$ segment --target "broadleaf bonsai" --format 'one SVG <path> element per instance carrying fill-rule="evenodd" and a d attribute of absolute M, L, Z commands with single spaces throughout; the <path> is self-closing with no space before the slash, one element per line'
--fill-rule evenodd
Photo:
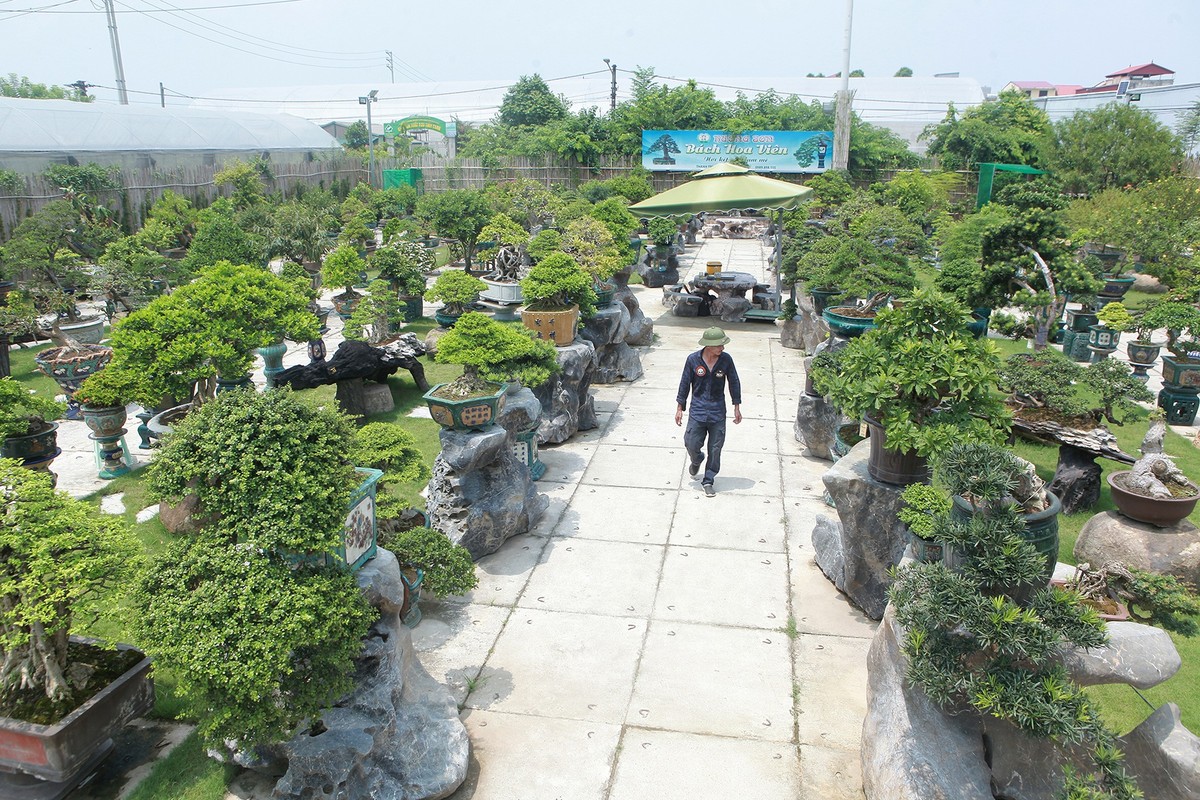
<path fill-rule="evenodd" d="M 446 269 L 435 280 L 432 285 L 425 293 L 425 299 L 434 302 L 443 302 L 443 312 L 452 315 L 460 315 L 466 312 L 468 306 L 477 300 L 479 294 L 487 289 L 487 284 L 463 270 Z"/>
<path fill-rule="evenodd" d="M 67 409 L 64 405 L 53 400 L 29 391 L 26 387 L 11 377 L 2 377 L 0 381 L 0 440 L 15 436 L 22 436 L 38 432 L 45 428 L 47 423 L 60 418 Z"/>
<path fill-rule="evenodd" d="M 341 244 L 327 256 L 322 266 L 322 276 L 326 285 L 343 287 L 343 292 L 338 296 L 348 298 L 360 295 L 352 288 L 366 268 L 366 263 L 353 245 Z"/>
<path fill-rule="evenodd" d="M 556 347 L 551 343 L 535 339 L 526 329 L 501 323 L 479 312 L 468 312 L 462 316 L 451 330 L 439 340 L 436 360 L 440 363 L 460 364 L 465 368 L 461 380 L 464 391 L 481 390 L 488 382 L 495 383 L 517 380 L 527 387 L 536 387 L 548 380 L 559 369 Z"/>
<path fill-rule="evenodd" d="M 1189 358 L 1189 353 L 1200 350 L 1200 309 L 1191 303 L 1180 301 L 1166 301 L 1154 305 L 1142 315 L 1138 330 L 1152 331 L 1165 328 L 1167 336 L 1166 348 L 1176 359 L 1185 360 Z"/>
<path fill-rule="evenodd" d="M 394 552 L 401 566 L 419 569 L 425 573 L 421 586 L 439 598 L 464 594 L 479 585 L 474 562 L 465 547 L 453 544 L 444 533 L 425 527 L 415 527 L 388 536 L 381 544 Z"/>
<path fill-rule="evenodd" d="M 522 291 L 530 311 L 565 310 L 575 303 L 579 306 L 581 316 L 587 317 L 595 313 L 597 299 L 592 278 L 575 260 L 565 253 L 560 252 L 549 255 L 537 263 L 521 281 Z"/>

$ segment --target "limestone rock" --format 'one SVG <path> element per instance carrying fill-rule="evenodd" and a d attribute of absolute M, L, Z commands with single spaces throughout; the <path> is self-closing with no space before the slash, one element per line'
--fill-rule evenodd
<path fill-rule="evenodd" d="M 834 460 L 834 446 L 837 427 L 842 421 L 842 414 L 824 398 L 801 394 L 798 403 L 796 417 L 793 428 L 795 439 L 806 446 L 808 455 L 827 460 Z"/>
<path fill-rule="evenodd" d="M 842 530 L 840 521 L 818 513 L 811 538 L 814 549 L 815 563 L 839 591 L 845 592 L 844 571 L 844 555 L 842 543 Z"/>
<path fill-rule="evenodd" d="M 896 517 L 904 502 L 900 499 L 901 488 L 877 481 L 867 473 L 867 464 L 870 442 L 865 440 L 854 447 L 821 477 L 834 503 L 841 525 L 842 576 L 826 572 L 827 577 L 872 619 L 880 619 L 886 606 L 886 591 L 890 583 L 887 572 L 902 559 L 907 542 L 906 528 Z M 814 533 L 814 547 L 820 546 Z M 818 566 L 822 563 L 818 554 Z"/>
<path fill-rule="evenodd" d="M 1157 800 L 1200 800 L 1200 738 L 1182 725 L 1179 707 L 1173 703 L 1165 703 L 1121 740 L 1129 771 L 1137 776 L 1137 782 L 1145 797 Z"/>
<path fill-rule="evenodd" d="M 654 329 L 654 322 L 642 310 L 636 294 L 629 288 L 627 283 L 629 275 L 628 270 L 617 273 L 615 277 L 618 287 L 614 295 L 614 302 L 624 305 L 630 315 L 630 320 L 625 336 L 625 344 L 635 347 L 647 346 L 653 343 Z"/>
<path fill-rule="evenodd" d="M 594 344 L 596 351 L 596 368 L 592 382 L 606 384 L 639 379 L 643 373 L 640 357 L 626 342 L 632 319 L 630 312 L 626 305 L 615 300 L 610 306 L 600 309 L 595 316 L 586 321 L 580 335 Z"/>
<path fill-rule="evenodd" d="M 436 357 L 438 341 L 448 332 L 448 329 L 439 326 L 432 329 L 428 332 L 423 343 L 427 355 L 431 358 Z"/>
<path fill-rule="evenodd" d="M 804 345 L 802 349 L 806 352 L 811 354 L 816 352 L 817 345 L 829 339 L 829 330 L 827 325 L 820 314 L 816 312 L 811 296 L 801 293 L 797 298 L 797 314 L 800 324 L 800 337 Z"/>
<path fill-rule="evenodd" d="M 412 800 L 447 797 L 465 780 L 470 743 L 450 692 L 428 675 L 417 660 L 410 630 L 400 623 L 399 612 L 405 596 L 399 566 L 392 552 L 382 549 L 356 575 L 370 603 L 380 610 L 380 618 L 372 627 L 357 663 L 355 692 L 321 715 L 320 733 L 303 732 L 276 749 L 288 766 L 273 792 L 276 798 L 335 797 L 345 800 Z"/>
<path fill-rule="evenodd" d="M 781 332 L 781 343 L 783 347 L 790 349 L 805 350 L 805 341 L 803 335 L 803 327 L 801 318 L 798 315 L 792 318 L 781 320 L 779 327 Z"/>
<path fill-rule="evenodd" d="M 1153 276 L 1143 272 L 1139 272 L 1134 275 L 1135 279 L 1132 288 L 1133 290 L 1152 294 L 1161 294 L 1167 292 L 1167 287 L 1162 284 L 1158 279 Z"/>
<path fill-rule="evenodd" d="M 510 388 L 509 394 L 506 398 L 504 407 L 497 416 L 496 423 L 510 433 L 517 433 L 529 430 L 536 425 L 541 414 L 541 405 L 531 389 L 523 387 L 514 390 Z"/>
<path fill-rule="evenodd" d="M 578 431 L 594 429 L 598 425 L 594 407 L 594 399 L 589 392 L 596 366 L 594 345 L 586 339 L 577 338 L 572 344 L 556 349 L 561 370 L 548 381 L 535 388 L 534 392 L 542 407 L 542 418 L 539 424 L 538 444 L 557 444 L 567 440 Z"/>
<path fill-rule="evenodd" d="M 1193 585 L 1200 585 L 1200 530 L 1186 519 L 1177 525 L 1169 528 L 1162 528 L 1128 519 L 1114 510 L 1098 514 L 1087 521 L 1081 530 L 1073 550 L 1077 563 L 1086 562 L 1097 568 L 1116 561 L 1128 568 L 1135 568 L 1161 574 L 1169 574 Z"/>
<path fill-rule="evenodd" d="M 1061 656 L 1062 661 L 1076 682 L 1084 686 L 1114 683 L 1125 683 L 1143 690 L 1158 685 L 1173 676 L 1181 668 L 1181 658 L 1170 636 L 1163 629 L 1132 622 L 1108 622 L 1107 627 L 1110 642 L 1107 646 L 1085 650 L 1076 648 L 1064 649 Z"/>
<path fill-rule="evenodd" d="M 528 469 L 513 451 L 514 434 L 497 425 L 482 431 L 463 432 L 445 431 L 441 433 L 442 449 L 435 461 L 427 492 L 427 509 L 431 527 L 443 532 L 455 543 L 464 546 L 475 560 L 495 551 L 510 537 L 528 531 L 546 509 L 549 500 L 536 491 Z"/>
<path fill-rule="evenodd" d="M 993 788 L 997 797 L 1013 800 L 1058 800 L 1064 781 L 1064 765 L 1068 764 L 1078 771 L 1083 772 L 1094 769 L 1089 746 L 1064 746 L 1027 734 L 1006 720 L 984 717 L 982 721 L 986 749 L 990 756 Z"/>
<path fill-rule="evenodd" d="M 868 800 L 991 800 L 990 773 L 984 756 L 983 741 L 977 717 L 971 714 L 948 716 L 932 703 L 920 689 L 906 684 L 904 678 L 904 658 L 900 649 L 900 634 L 890 607 L 876 632 L 868 653 L 867 713 L 863 727 L 861 758 L 865 794 Z"/>

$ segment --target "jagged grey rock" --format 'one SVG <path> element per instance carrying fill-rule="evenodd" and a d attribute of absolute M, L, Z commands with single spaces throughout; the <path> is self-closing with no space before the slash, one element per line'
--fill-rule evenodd
<path fill-rule="evenodd" d="M 880 619 L 887 604 L 886 591 L 891 582 L 887 574 L 889 569 L 901 561 L 907 542 L 906 528 L 896 517 L 904 502 L 900 498 L 901 488 L 877 481 L 867 473 L 870 442 L 864 439 L 825 472 L 822 479 L 835 505 L 840 522 L 841 575 L 821 569 L 847 597 L 873 619 Z M 814 530 L 813 543 L 817 553 L 817 565 L 823 565 L 821 549 L 831 547 L 827 539 L 819 541 Z M 834 564 L 832 560 L 825 556 L 826 563 Z"/>
<path fill-rule="evenodd" d="M 643 373 L 640 357 L 626 341 L 632 317 L 625 304 L 614 301 L 610 306 L 598 310 L 596 315 L 586 321 L 579 335 L 594 344 L 596 351 L 596 368 L 592 382 L 607 384 L 623 381 L 632 381 L 641 377 Z"/>
<path fill-rule="evenodd" d="M 800 323 L 800 336 L 803 343 L 803 350 L 810 354 L 814 354 L 818 345 L 829 339 L 829 328 L 820 314 L 816 312 L 811 296 L 802 293 L 797 295 L 797 313 Z"/>
<path fill-rule="evenodd" d="M 822 397 L 803 394 L 799 398 L 795 422 L 793 428 L 795 439 L 805 445 L 808 455 L 827 460 L 834 460 L 834 446 L 837 427 L 842 421 L 842 416 L 839 410 Z"/>
<path fill-rule="evenodd" d="M 529 530 L 545 510 L 549 500 L 536 491 L 528 469 L 513 451 L 514 433 L 496 424 L 482 431 L 461 432 L 445 430 L 440 433 L 442 449 L 435 461 L 427 491 L 427 509 L 431 527 L 443 532 L 455 543 L 464 546 L 475 560 L 494 552 L 510 537 Z"/>
<path fill-rule="evenodd" d="M 1027 734 L 1008 721 L 985 716 L 982 720 L 985 747 L 990 756 L 993 788 L 995 796 L 1012 800 L 1058 800 L 1064 781 L 1064 765 L 1068 764 L 1077 771 L 1084 773 L 1094 769 L 1088 746 L 1063 745 Z"/>
<path fill-rule="evenodd" d="M 596 366 L 594 345 L 586 339 L 577 338 L 572 344 L 557 348 L 558 363 L 562 369 L 551 378 L 533 391 L 542 405 L 542 418 L 539 424 L 538 444 L 557 444 L 567 440 L 578 431 L 595 429 L 597 423 L 593 398 L 589 392 Z"/>
<path fill-rule="evenodd" d="M 1107 511 L 1094 516 L 1085 523 L 1081 530 L 1073 550 L 1077 563 L 1086 562 L 1096 568 L 1115 562 L 1129 568 L 1135 568 L 1160 574 L 1168 574 L 1195 585 L 1200 585 L 1200 530 L 1187 520 L 1169 528 L 1161 528 L 1127 518 L 1114 511 Z"/>
<path fill-rule="evenodd" d="M 1179 707 L 1173 703 L 1165 703 L 1132 731 L 1120 739 L 1129 771 L 1137 776 L 1137 782 L 1145 797 L 1157 800 L 1200 800 L 1200 738 L 1182 725 Z"/>
<path fill-rule="evenodd" d="M 509 392 L 505 400 L 505 405 L 496 418 L 496 423 L 507 431 L 517 433 L 528 430 L 536 425 L 541 413 L 541 405 L 531 389 L 524 387 L 514 388 L 510 385 Z"/>
<path fill-rule="evenodd" d="M 346 699 L 322 714 L 320 733 L 303 732 L 277 748 L 277 754 L 287 761 L 287 771 L 274 787 L 275 798 L 337 797 L 341 800 L 437 800 L 451 795 L 466 777 L 470 743 L 450 692 L 427 674 L 416 657 L 410 630 L 400 623 L 399 613 L 405 597 L 398 563 L 392 552 L 382 549 L 356 575 L 369 602 L 380 611 L 380 617 L 370 630 L 356 668 L 356 690 Z"/>
<path fill-rule="evenodd" d="M 805 341 L 803 335 L 802 319 L 797 315 L 791 318 L 781 320 L 780 328 L 781 334 L 781 343 L 784 348 L 800 350 L 805 350 Z"/>
<path fill-rule="evenodd" d="M 990 773 L 985 758 L 978 717 L 973 714 L 946 715 L 918 688 L 908 685 L 904 679 L 905 661 L 900 649 L 900 632 L 889 607 L 868 651 L 867 713 L 863 726 L 861 761 L 865 794 L 868 800 L 991 800 Z"/>
<path fill-rule="evenodd" d="M 1163 629 L 1132 622 L 1108 622 L 1107 629 L 1110 641 L 1108 645 L 1091 649 L 1063 648 L 1060 659 L 1078 684 L 1086 685 L 1125 683 L 1143 690 L 1158 685 L 1173 676 L 1181 668 L 1181 658 L 1170 636 Z"/>
<path fill-rule="evenodd" d="M 654 329 L 654 322 L 642 311 L 637 296 L 628 286 L 629 272 L 628 268 L 614 275 L 618 288 L 614 294 L 614 302 L 623 304 L 630 315 L 630 321 L 625 336 L 625 344 L 635 347 L 647 346 L 653 343 Z"/>
<path fill-rule="evenodd" d="M 426 353 L 431 358 L 436 358 L 438 342 L 449 330 L 440 326 L 432 329 L 428 332 L 423 343 Z"/>
<path fill-rule="evenodd" d="M 844 555 L 842 543 L 842 527 L 839 521 L 823 514 L 817 514 L 812 536 L 815 563 L 839 591 L 845 592 L 844 571 Z"/>

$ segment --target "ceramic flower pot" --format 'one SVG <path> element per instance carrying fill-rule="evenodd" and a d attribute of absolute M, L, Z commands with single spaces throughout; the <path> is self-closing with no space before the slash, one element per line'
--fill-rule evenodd
<path fill-rule="evenodd" d="M 493 424 L 497 416 L 504 407 L 507 394 L 507 386 L 499 383 L 493 393 L 477 397 L 454 399 L 439 396 L 439 391 L 449 384 L 437 384 L 423 395 L 433 419 L 444 428 L 461 431 L 486 428 Z"/>
<path fill-rule="evenodd" d="M 1130 473 L 1129 469 L 1111 473 L 1106 479 L 1111 491 L 1111 495 L 1119 513 L 1131 519 L 1164 528 L 1173 526 L 1185 519 L 1195 508 L 1200 498 L 1200 491 L 1191 497 L 1171 498 L 1155 498 L 1125 489 L 1124 480 Z M 1198 488 L 1192 483 L 1192 489 Z"/>

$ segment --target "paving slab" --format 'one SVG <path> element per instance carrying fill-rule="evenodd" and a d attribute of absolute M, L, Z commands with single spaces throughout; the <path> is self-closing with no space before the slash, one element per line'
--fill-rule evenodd
<path fill-rule="evenodd" d="M 701 798 L 752 798 L 756 800 L 793 800 L 804 797 L 824 797 L 800 794 L 800 770 L 792 747 L 775 743 L 630 727 L 622 739 L 621 758 L 615 774 L 609 800 L 697 800 Z"/>
<path fill-rule="evenodd" d="M 423 599 L 421 603 L 423 618 L 413 630 L 413 643 L 422 664 L 430 675 L 448 687 L 457 704 L 461 707 L 465 702 L 471 687 L 483 671 L 488 656 L 510 613 L 510 609 L 502 606 L 490 606 L 479 603 L 440 602 Z"/>
<path fill-rule="evenodd" d="M 675 510 L 676 523 L 671 533 L 671 544 L 686 547 L 704 547 L 747 550 L 759 552 L 786 553 L 784 515 L 781 498 L 728 493 L 718 498 L 708 498 L 701 493 L 680 492 Z"/>
<path fill-rule="evenodd" d="M 543 550 L 540 561 L 518 602 L 518 607 L 557 611 L 564 611 L 620 617 L 648 618 L 658 586 L 658 578 L 665 549 L 662 545 L 640 544 L 579 538 L 563 539 L 552 540 Z"/>
<path fill-rule="evenodd" d="M 654 620 L 647 637 L 626 722 L 633 725 L 678 731 L 784 743 L 793 741 L 792 698 L 792 676 L 787 656 L 790 643 L 785 635 L 759 630 Z"/>
<path fill-rule="evenodd" d="M 599 485 L 667 489 L 679 489 L 686 469 L 687 459 L 686 451 L 682 446 L 666 448 L 604 444 L 597 449 L 581 481 L 582 485 L 591 486 Z"/>
<path fill-rule="evenodd" d="M 675 512 L 675 506 L 678 493 L 673 490 L 601 486 L 580 486 L 571 499 L 570 505 L 554 527 L 552 535 L 556 537 L 593 539 L 661 545 L 667 542 Z"/>
<path fill-rule="evenodd" d="M 797 717 L 797 730 L 800 744 L 813 744 L 858 752 L 861 745 L 862 721 L 866 713 L 866 696 L 863 690 L 867 681 L 867 652 L 871 642 L 870 638 L 799 634 L 795 643 L 796 679 L 799 695 L 799 709 Z"/>
<path fill-rule="evenodd" d="M 861 753 L 857 750 L 846 750 L 802 743 L 799 748 L 800 756 L 800 789 L 796 798 L 827 800 L 862 800 L 865 796 L 862 786 Z"/>
<path fill-rule="evenodd" d="M 788 613 L 788 571 L 785 554 L 740 550 L 672 546 L 667 549 L 654 610 L 655 620 L 683 621 L 772 630 L 786 624 Z"/>
<path fill-rule="evenodd" d="M 491 605 L 514 606 L 547 543 L 547 538 L 530 535 L 518 535 L 509 539 L 494 553 L 479 559 L 476 563 L 476 572 L 479 582 L 477 587 L 461 598 L 462 602 L 481 603 Z"/>

